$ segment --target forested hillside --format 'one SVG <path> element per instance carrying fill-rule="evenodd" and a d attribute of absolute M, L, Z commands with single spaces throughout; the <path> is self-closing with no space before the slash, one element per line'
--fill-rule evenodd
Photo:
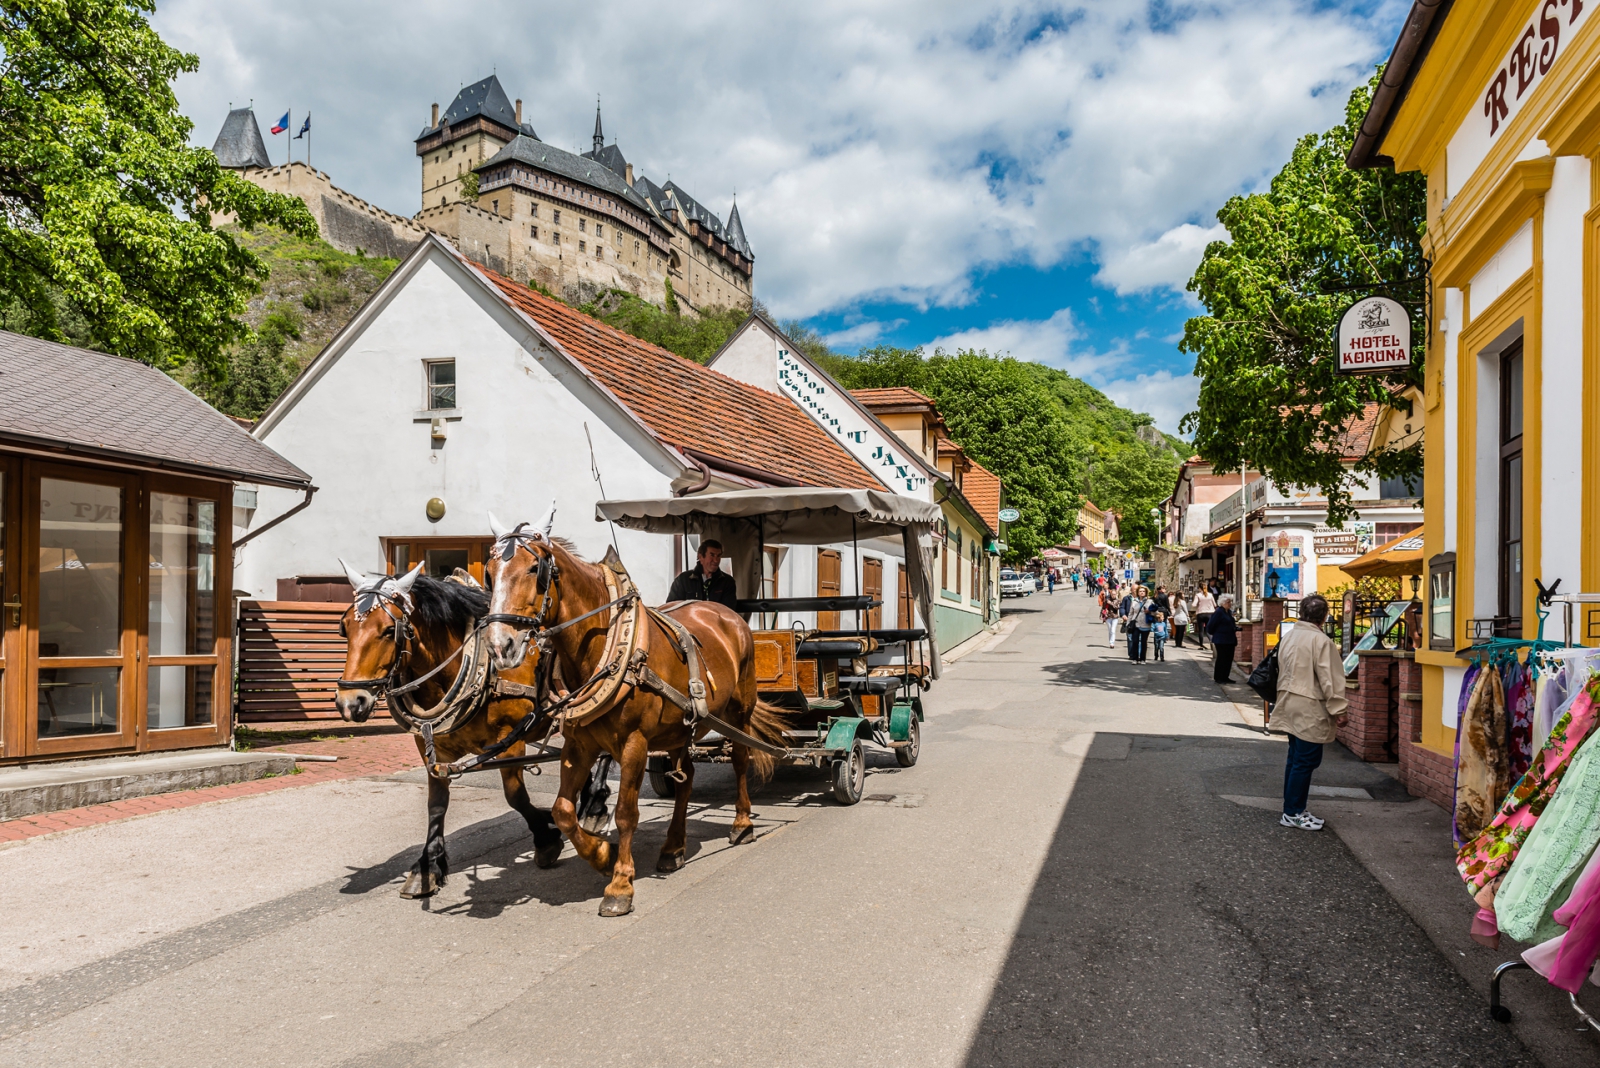
<path fill-rule="evenodd" d="M 397 261 L 342 253 L 319 239 L 301 239 L 275 227 L 263 226 L 251 231 L 233 230 L 234 238 L 260 256 L 270 270 L 260 293 L 250 300 L 246 317 L 256 336 L 227 350 L 227 376 L 206 377 L 193 366 L 182 368 L 176 377 L 224 413 L 245 418 L 257 418 L 334 335 L 397 266 Z"/>

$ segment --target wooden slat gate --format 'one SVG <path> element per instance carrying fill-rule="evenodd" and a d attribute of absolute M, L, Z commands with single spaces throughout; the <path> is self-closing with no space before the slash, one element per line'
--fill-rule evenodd
<path fill-rule="evenodd" d="M 341 676 L 346 655 L 346 641 L 338 632 L 340 619 L 348 605 L 328 602 L 241 600 L 238 624 L 238 676 L 236 707 L 240 722 L 339 719 L 334 703 L 336 680 Z"/>

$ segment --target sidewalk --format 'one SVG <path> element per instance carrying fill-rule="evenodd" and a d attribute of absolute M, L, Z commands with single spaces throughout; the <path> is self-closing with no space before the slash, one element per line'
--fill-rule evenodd
<path fill-rule="evenodd" d="M 382 723 L 356 726 L 340 722 L 314 726 L 302 724 L 268 724 L 240 727 L 236 736 L 240 750 L 338 756 L 338 762 L 309 762 L 297 764 L 291 773 L 218 786 L 177 791 L 52 812 L 0 822 L 0 845 L 130 818 L 331 781 L 390 775 L 422 765 L 413 738 L 385 717 Z"/>

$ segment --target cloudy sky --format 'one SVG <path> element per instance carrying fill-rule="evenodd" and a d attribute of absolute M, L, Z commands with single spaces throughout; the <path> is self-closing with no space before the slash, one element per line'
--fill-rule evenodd
<path fill-rule="evenodd" d="M 1191 361 L 1175 348 L 1183 321 L 1197 309 L 1182 287 L 1216 228 L 1215 210 L 1230 195 L 1259 186 L 1281 165 L 1296 136 L 1337 122 L 1347 92 L 1387 55 L 1409 0 L 1238 0 L 1000 4 L 986 0 L 812 0 L 802 5 L 703 0 L 694 4 L 391 0 L 167 0 L 153 21 L 170 43 L 200 55 L 200 69 L 177 86 L 198 143 L 211 144 L 230 106 L 253 102 L 264 132 L 284 110 L 313 115 L 312 162 L 348 191 L 404 215 L 419 209 L 420 166 L 412 147 L 435 102 L 445 107 L 461 86 L 495 72 L 544 140 L 573 150 L 590 148 L 596 95 L 602 97 L 606 133 L 644 175 L 676 181 L 722 216 L 735 196 L 756 257 L 756 293 L 780 316 L 806 319 L 844 352 L 877 343 L 986 348 L 1068 369 L 1173 431 L 1196 394 Z M 266 136 L 275 161 L 288 151 L 286 136 Z"/>

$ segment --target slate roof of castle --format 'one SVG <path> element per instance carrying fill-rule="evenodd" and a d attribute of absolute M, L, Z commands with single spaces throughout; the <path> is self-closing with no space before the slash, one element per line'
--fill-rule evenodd
<path fill-rule="evenodd" d="M 745 258 L 753 260 L 753 255 L 742 227 L 737 204 L 735 200 L 731 208 L 726 230 L 726 238 L 728 245 L 742 254 Z"/>
<path fill-rule="evenodd" d="M 231 109 L 212 149 L 223 168 L 270 167 L 271 163 L 252 109 L 248 108 Z"/>
<path fill-rule="evenodd" d="M 625 333 L 463 258 L 469 267 L 486 277 L 514 306 L 548 332 L 566 354 L 583 367 L 664 442 L 814 486 L 882 489 L 882 484 L 808 416 L 787 399 L 735 379 Z"/>
<path fill-rule="evenodd" d="M 620 177 L 626 176 L 627 161 L 616 144 L 605 146 L 597 152 L 593 151 L 583 153 L 581 158 L 592 160 L 601 164 Z"/>
<path fill-rule="evenodd" d="M 0 438 L 35 447 L 235 480 L 297 486 L 309 485 L 311 477 L 167 375 L 138 361 L 0 331 Z"/>
<path fill-rule="evenodd" d="M 518 124 L 514 107 L 495 75 L 490 76 L 461 89 L 441 119 L 441 125 L 454 125 L 481 116 L 512 130 L 519 130 L 522 135 L 537 138 L 533 128 L 530 124 Z M 417 140 L 436 132 L 438 127 L 424 127 Z"/>
<path fill-rule="evenodd" d="M 517 136 L 494 156 L 473 169 L 480 173 L 513 161 L 522 163 L 604 191 L 627 201 L 637 208 L 648 211 L 647 201 L 623 180 L 622 176 L 588 156 L 574 154 L 527 136 Z"/>

